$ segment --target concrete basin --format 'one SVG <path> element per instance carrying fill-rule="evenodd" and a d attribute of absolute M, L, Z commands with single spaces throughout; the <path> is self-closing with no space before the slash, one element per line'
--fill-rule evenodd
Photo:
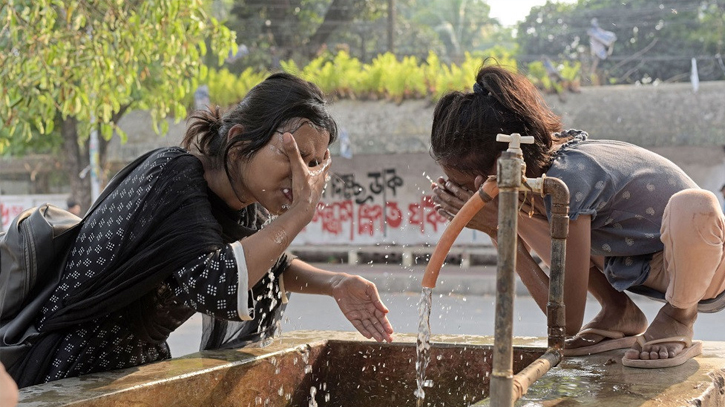
<path fill-rule="evenodd" d="M 218 406 L 222 407 L 263 406 L 415 406 L 415 335 L 398 335 L 394 344 L 380 344 L 369 341 L 354 333 L 322 331 L 294 331 L 283 335 L 265 348 L 202 352 L 140 367 L 62 380 L 21 389 L 20 406 L 72 406 L 76 407 L 135 406 Z M 677 368 L 646 370 L 623 367 L 620 362 L 623 351 L 566 359 L 531 387 L 519 406 L 725 406 L 725 343 L 706 342 L 704 355 Z M 431 360 L 425 376 L 433 381 L 433 387 L 426 389 L 426 406 L 464 406 L 478 402 L 487 397 L 493 341 L 491 337 L 453 335 L 440 335 L 432 337 Z M 514 369 L 518 372 L 543 353 L 546 341 L 542 338 L 515 338 Z"/>

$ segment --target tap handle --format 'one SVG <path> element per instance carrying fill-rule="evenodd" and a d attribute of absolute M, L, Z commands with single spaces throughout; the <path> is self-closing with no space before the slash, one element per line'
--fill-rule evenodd
<path fill-rule="evenodd" d="M 507 151 L 522 155 L 522 151 L 520 147 L 521 144 L 534 144 L 535 140 L 533 136 L 522 136 L 518 133 L 512 133 L 511 135 L 501 134 L 497 134 L 496 140 L 500 142 L 509 142 L 509 147 Z"/>

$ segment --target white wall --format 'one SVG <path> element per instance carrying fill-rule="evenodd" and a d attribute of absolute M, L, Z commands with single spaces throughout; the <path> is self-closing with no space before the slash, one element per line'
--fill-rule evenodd
<path fill-rule="evenodd" d="M 412 245 L 436 245 L 449 221 L 434 211 L 432 200 L 431 181 L 444 174 L 427 153 L 403 153 L 398 154 L 357 155 L 350 159 L 335 156 L 331 168 L 332 176 L 312 221 L 298 236 L 292 244 L 299 245 L 344 245 L 365 246 L 379 244 Z M 457 243 L 480 246 L 492 245 L 490 238 L 484 233 L 466 229 L 459 236 Z"/>
<path fill-rule="evenodd" d="M 61 208 L 66 208 L 66 204 L 67 194 L 48 194 L 46 195 L 0 195 L 0 218 L 2 225 L 2 230 L 7 230 L 12 220 L 24 210 L 33 207 L 48 203 L 52 204 Z"/>

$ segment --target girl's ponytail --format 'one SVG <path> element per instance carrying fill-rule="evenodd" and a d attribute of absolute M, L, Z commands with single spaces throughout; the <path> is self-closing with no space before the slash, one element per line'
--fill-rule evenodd
<path fill-rule="evenodd" d="M 499 153 L 507 148 L 505 144 L 496 142 L 496 135 L 500 133 L 529 135 L 535 138 L 535 144 L 522 146 L 524 158 L 527 164 L 527 176 L 539 176 L 549 164 L 553 140 L 552 133 L 560 132 L 562 128 L 561 119 L 549 109 L 535 86 L 522 75 L 507 70 L 499 66 L 484 64 L 476 76 L 472 93 L 453 92 L 443 97 L 438 103 L 435 110 L 431 135 L 431 155 L 440 164 L 471 175 L 481 175 L 494 168 Z"/>

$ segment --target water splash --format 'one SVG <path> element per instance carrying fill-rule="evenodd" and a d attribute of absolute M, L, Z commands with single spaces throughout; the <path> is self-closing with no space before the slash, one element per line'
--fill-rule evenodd
<path fill-rule="evenodd" d="M 431 387 L 432 383 L 425 380 L 425 371 L 430 361 L 430 316 L 432 300 L 432 288 L 423 288 L 420 300 L 418 304 L 419 319 L 418 332 L 416 346 L 416 380 L 417 388 L 414 394 L 417 398 L 417 407 L 423 406 L 425 395 L 424 387 Z"/>
<path fill-rule="evenodd" d="M 426 172 L 423 172 L 422 175 L 432 184 L 437 184 L 437 182 L 432 179 Z"/>
<path fill-rule="evenodd" d="M 328 158 L 324 163 L 320 169 L 313 171 L 309 171 L 310 176 L 317 176 L 321 174 L 330 166 L 331 162 L 332 161 Z M 329 177 L 326 177 L 325 181 L 329 181 Z"/>

